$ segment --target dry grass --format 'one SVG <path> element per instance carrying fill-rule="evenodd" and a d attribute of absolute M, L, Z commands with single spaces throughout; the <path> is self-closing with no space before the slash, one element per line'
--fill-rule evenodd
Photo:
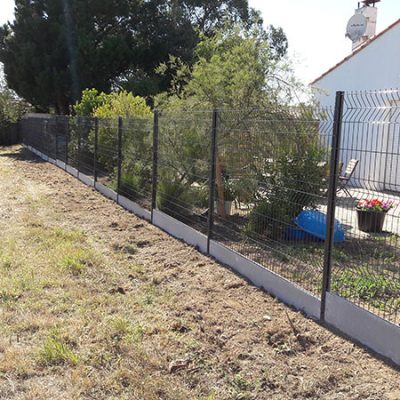
<path fill-rule="evenodd" d="M 399 399 L 398 372 L 349 342 L 338 337 L 256 289 L 190 247 L 175 240 L 123 210 L 51 165 L 38 162 L 18 148 L 0 151 L 0 327 L 0 398 L 9 400 L 32 399 L 186 399 L 214 400 L 225 399 Z M 288 317 L 300 333 L 293 332 Z"/>

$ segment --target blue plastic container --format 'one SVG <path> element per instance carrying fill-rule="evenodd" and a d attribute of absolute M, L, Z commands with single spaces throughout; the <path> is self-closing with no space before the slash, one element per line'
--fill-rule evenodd
<path fill-rule="evenodd" d="M 307 240 L 321 240 L 316 237 L 308 233 L 302 229 L 298 227 L 292 226 L 294 227 L 289 226 L 286 231 L 284 238 L 287 240 L 294 240 L 298 241 Z"/>
<path fill-rule="evenodd" d="M 297 226 L 309 234 L 318 238 L 325 241 L 326 233 L 326 214 L 319 211 L 313 210 L 305 210 L 300 213 L 295 219 L 294 221 Z M 334 242 L 341 242 L 345 240 L 345 232 L 343 227 L 341 223 L 335 218 L 334 225 Z"/>

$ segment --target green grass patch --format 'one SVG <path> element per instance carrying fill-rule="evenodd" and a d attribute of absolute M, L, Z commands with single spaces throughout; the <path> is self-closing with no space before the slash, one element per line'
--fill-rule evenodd
<path fill-rule="evenodd" d="M 57 265 L 61 270 L 69 272 L 75 275 L 79 275 L 83 273 L 87 268 L 94 265 L 95 261 L 94 257 L 91 253 L 86 250 L 80 249 L 76 249 L 78 250 L 73 250 L 62 256 Z"/>
<path fill-rule="evenodd" d="M 57 333 L 51 333 L 46 339 L 38 353 L 38 360 L 41 365 L 49 366 L 60 365 L 69 365 L 74 366 L 78 364 L 79 358 L 70 347 L 61 339 Z"/>
<path fill-rule="evenodd" d="M 116 317 L 110 320 L 110 324 L 111 335 L 113 339 L 122 340 L 129 343 L 139 343 L 142 341 L 144 334 L 144 329 L 142 325 L 137 323 L 133 323 L 124 318 Z"/>
<path fill-rule="evenodd" d="M 400 283 L 393 278 L 387 277 L 381 274 L 372 273 L 367 268 L 363 269 L 349 269 L 333 274 L 332 277 L 331 288 L 333 292 L 353 298 L 357 298 L 367 302 L 378 308 L 385 308 L 385 303 L 394 299 L 398 299 L 400 296 Z M 399 302 L 396 303 L 400 306 Z"/>

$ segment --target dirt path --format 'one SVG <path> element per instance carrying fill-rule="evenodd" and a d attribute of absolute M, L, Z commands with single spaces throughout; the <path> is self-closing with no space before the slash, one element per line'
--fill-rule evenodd
<path fill-rule="evenodd" d="M 371 355 L 363 349 L 335 335 L 253 287 L 213 261 L 134 216 L 54 166 L 40 161 L 18 147 L 0 150 L 0 372 L 0 399 L 146 399 L 242 399 L 400 399 L 399 372 Z"/>

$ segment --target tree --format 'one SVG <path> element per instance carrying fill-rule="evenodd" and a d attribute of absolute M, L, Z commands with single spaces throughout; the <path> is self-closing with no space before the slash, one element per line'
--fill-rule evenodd
<path fill-rule="evenodd" d="M 102 90 L 108 90 L 113 77 L 127 68 L 132 38 L 123 20 L 128 11 L 126 0 L 56 0 L 52 1 L 40 0 L 15 0 L 15 22 L 4 26 L 0 30 L 0 59 L 3 63 L 8 86 L 31 103 L 39 110 L 47 110 L 52 107 L 59 113 L 68 113 L 71 105 L 77 100 L 82 87 L 96 87 Z"/>
<path fill-rule="evenodd" d="M 29 109 L 29 105 L 25 102 L 20 99 L 10 90 L 0 85 L 0 129 L 9 126 L 10 124 L 18 122 L 25 112 L 26 113 Z"/>
<path fill-rule="evenodd" d="M 189 62 L 198 39 L 197 28 L 210 34 L 223 14 L 232 18 L 247 19 L 247 0 L 211 0 L 204 2 L 189 0 L 151 0 L 147 1 L 113 0 L 15 0 L 15 21 L 0 28 L 0 61 L 4 63 L 7 82 L 10 87 L 40 110 L 52 108 L 59 113 L 68 113 L 72 104 L 79 99 L 82 88 L 93 87 L 108 92 L 114 85 L 123 86 L 137 93 L 145 95 L 157 93 L 169 85 L 168 76 L 155 77 L 154 68 L 173 54 Z"/>
<path fill-rule="evenodd" d="M 237 24 L 232 27 L 227 26 L 217 31 L 211 38 L 203 35 L 194 52 L 196 60 L 193 65 L 188 65 L 178 58 L 171 56 L 168 62 L 161 64 L 157 70 L 159 74 L 172 73 L 171 85 L 168 91 L 156 97 L 156 104 L 162 108 L 226 108 L 238 110 L 243 109 L 259 109 L 277 101 L 289 103 L 296 94 L 299 85 L 291 72 L 290 63 L 284 56 L 284 42 L 282 38 L 275 41 L 278 48 L 272 46 L 269 34 L 259 25 L 252 25 L 252 29 L 241 24 Z"/>
<path fill-rule="evenodd" d="M 224 217 L 224 200 L 229 188 L 234 188 L 253 202 L 258 202 L 259 183 L 263 182 L 263 192 L 277 192 L 276 187 L 287 188 L 279 194 L 290 192 L 290 184 L 301 174 L 310 181 L 317 193 L 322 181 L 316 164 L 323 158 L 317 147 L 318 131 L 307 132 L 308 127 L 300 124 L 303 113 L 296 111 L 291 107 L 301 87 L 291 72 L 290 62 L 278 54 L 282 49 L 272 48 L 268 34 L 255 24 L 251 29 L 237 25 L 219 31 L 212 37 L 203 37 L 195 49 L 196 61 L 191 67 L 174 58 L 159 67 L 160 74 L 169 69 L 175 72 L 170 91 L 156 97 L 156 105 L 162 109 L 175 110 L 183 109 L 191 110 L 194 116 L 196 110 L 220 109 L 218 124 L 220 145 L 218 149 L 216 170 L 218 215 Z M 183 178 L 189 186 L 199 176 L 204 176 L 206 172 L 192 168 L 202 165 L 192 160 L 207 160 L 207 148 L 197 145 L 206 142 L 208 133 L 197 124 L 191 130 L 173 126 L 170 135 L 178 144 L 173 147 L 182 149 L 178 156 L 172 152 L 165 157 L 173 167 L 168 166 L 168 171 L 174 171 L 175 178 L 167 177 L 171 181 L 180 182 Z M 293 137 L 287 138 L 280 132 L 292 132 L 298 136 L 298 141 L 303 146 L 291 147 Z M 311 204 L 315 198 L 296 198 L 298 208 Z M 266 212 L 275 211 L 270 195 Z M 291 205 L 288 201 L 288 209 L 281 212 L 290 220 Z M 275 159 L 276 163 L 271 169 L 266 160 Z M 284 197 L 277 196 L 278 208 Z M 183 154 L 192 155 L 182 161 Z M 259 218 L 260 213 L 255 212 L 255 219 Z M 300 160 L 291 162 L 298 155 Z M 196 152 L 190 152 L 190 148 L 196 148 Z M 252 221 L 251 230 L 257 224 Z M 190 142 L 186 141 L 187 136 L 191 138 Z M 264 222 L 259 226 L 266 227 Z"/>
<path fill-rule="evenodd" d="M 175 69 L 165 71 L 161 76 L 155 72 L 160 63 L 167 63 L 170 56 L 190 66 L 196 61 L 195 49 L 202 37 L 211 37 L 226 26 L 240 24 L 244 30 L 262 32 L 263 39 L 269 43 L 276 59 L 281 58 L 287 53 L 287 39 L 282 29 L 271 26 L 265 31 L 263 27 L 263 21 L 258 11 L 249 8 L 247 0 L 209 0 L 205 1 L 193 0 L 178 0 L 174 1 L 162 0 L 152 0 L 144 3 L 140 13 L 133 15 L 131 28 L 135 33 L 138 46 L 135 51 L 137 52 L 136 62 L 131 65 L 129 71 L 125 72 L 115 80 L 115 85 L 143 96 L 154 95 L 167 90 L 176 73 Z M 141 47 L 141 43 L 148 43 L 148 46 Z"/>

